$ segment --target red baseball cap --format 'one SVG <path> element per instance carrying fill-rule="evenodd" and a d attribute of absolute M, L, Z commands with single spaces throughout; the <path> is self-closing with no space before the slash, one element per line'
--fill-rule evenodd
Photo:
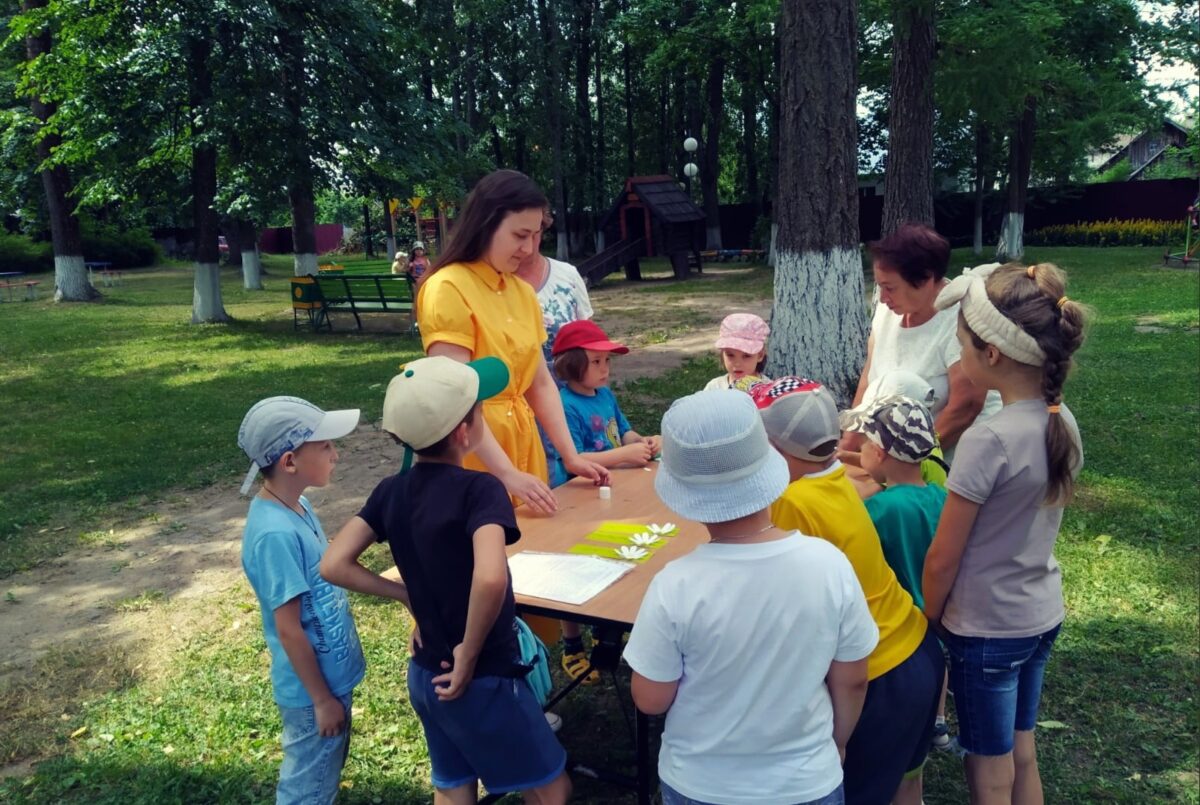
<path fill-rule="evenodd" d="M 589 320 L 576 320 L 566 324 L 558 330 L 552 349 L 552 355 L 556 356 L 570 349 L 579 348 L 602 352 L 607 352 L 619 354 L 626 354 L 630 351 L 625 345 L 610 341 L 606 333 L 597 325 Z"/>

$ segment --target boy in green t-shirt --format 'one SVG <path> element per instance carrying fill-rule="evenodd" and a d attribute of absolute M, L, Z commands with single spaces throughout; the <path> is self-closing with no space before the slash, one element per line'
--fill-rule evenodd
<path fill-rule="evenodd" d="M 865 505 L 879 535 L 885 559 L 894 571 L 901 586 L 910 593 L 919 609 L 924 606 L 921 584 L 925 557 L 934 536 L 947 495 L 944 487 L 925 482 L 922 476 L 922 464 L 936 447 L 932 417 L 924 404 L 905 397 L 893 396 L 879 401 L 860 414 L 846 429 L 865 435 L 861 453 L 861 466 L 883 489 L 865 500 Z M 944 686 L 935 723 L 934 746 L 945 747 L 950 743 L 944 715 L 945 691 Z"/>

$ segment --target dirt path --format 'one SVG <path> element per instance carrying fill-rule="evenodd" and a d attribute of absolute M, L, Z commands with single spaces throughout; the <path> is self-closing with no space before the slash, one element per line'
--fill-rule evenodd
<path fill-rule="evenodd" d="M 0 581 L 0 644 L 7 648 L 0 666 L 0 689 L 53 650 L 131 646 L 146 636 L 174 626 L 160 622 L 164 618 L 186 622 L 209 600 L 241 582 L 240 537 L 247 502 L 238 496 L 234 480 L 199 490 L 175 493 L 162 503 L 134 512 L 56 560 Z M 742 296 L 666 294 L 640 294 L 630 286 L 614 285 L 593 292 L 596 319 L 614 338 L 627 340 L 635 350 L 620 360 L 623 378 L 655 376 L 674 369 L 691 357 L 711 350 L 719 320 L 730 312 L 747 311 L 766 315 L 769 304 Z M 376 423 L 363 423 L 355 433 L 340 442 L 341 459 L 335 482 L 308 495 L 331 532 L 355 513 L 371 488 L 398 465 L 399 451 L 378 432 Z M 64 528 L 44 532 L 45 539 L 55 539 L 70 532 Z M 195 602 L 195 606 L 155 607 L 164 601 Z"/>

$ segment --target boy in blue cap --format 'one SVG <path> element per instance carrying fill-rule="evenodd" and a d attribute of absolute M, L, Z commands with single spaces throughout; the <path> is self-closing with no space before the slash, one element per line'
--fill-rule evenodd
<path fill-rule="evenodd" d="M 417 622 L 408 671 L 409 700 L 421 721 L 428 746 L 436 803 L 475 803 L 480 780 L 491 794 L 524 791 L 527 800 L 554 805 L 565 802 L 572 788 L 565 770 L 566 757 L 524 677 L 530 668 L 521 664 L 515 621 L 515 603 L 505 549 L 520 536 L 511 502 L 503 485 L 492 475 L 463 468 L 462 458 L 478 446 L 485 432 L 479 403 L 505 389 L 509 378 L 507 366 L 496 357 L 485 357 L 466 364 L 443 356 L 413 360 L 389 383 L 383 407 L 382 429 L 404 446 L 406 457 L 401 472 L 380 482 L 360 511 L 338 534 L 320 566 L 323 577 L 348 589 L 376 594 L 387 581 L 359 564 L 359 556 L 375 542 L 388 542 L 405 590 L 405 599 Z M 417 463 L 407 468 L 413 452 Z"/>
<path fill-rule="evenodd" d="M 339 456 L 331 440 L 347 436 L 358 425 L 359 410 L 324 411 L 303 399 L 281 396 L 262 400 L 249 410 L 239 427 L 238 444 L 253 462 L 241 490 L 246 495 L 260 470 L 266 480 L 249 506 L 243 538 L 242 566 L 260 602 L 264 634 L 271 657 L 271 675 L 274 697 L 282 716 L 284 753 L 277 790 L 277 803 L 333 802 L 349 745 L 352 690 L 364 678 L 365 662 L 345 591 L 325 582 L 316 570 L 329 542 L 303 490 L 309 487 L 324 487 L 330 480 Z"/>

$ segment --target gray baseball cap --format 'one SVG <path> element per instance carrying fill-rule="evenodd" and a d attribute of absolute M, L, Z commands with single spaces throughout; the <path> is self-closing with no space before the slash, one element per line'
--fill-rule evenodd
<path fill-rule="evenodd" d="M 819 382 L 796 376 L 785 376 L 774 381 L 755 384 L 749 392 L 758 409 L 769 438 L 778 448 L 795 458 L 808 461 L 821 462 L 831 458 L 840 433 L 836 403 L 830 391 Z"/>
<path fill-rule="evenodd" d="M 357 426 L 360 416 L 360 409 L 349 409 L 326 412 L 306 400 L 288 396 L 277 396 L 264 399 L 252 406 L 243 419 L 238 431 L 238 445 L 253 462 L 241 487 L 241 494 L 246 495 L 259 471 L 275 463 L 284 453 L 295 450 L 307 442 L 341 438 L 352 432 Z"/>

